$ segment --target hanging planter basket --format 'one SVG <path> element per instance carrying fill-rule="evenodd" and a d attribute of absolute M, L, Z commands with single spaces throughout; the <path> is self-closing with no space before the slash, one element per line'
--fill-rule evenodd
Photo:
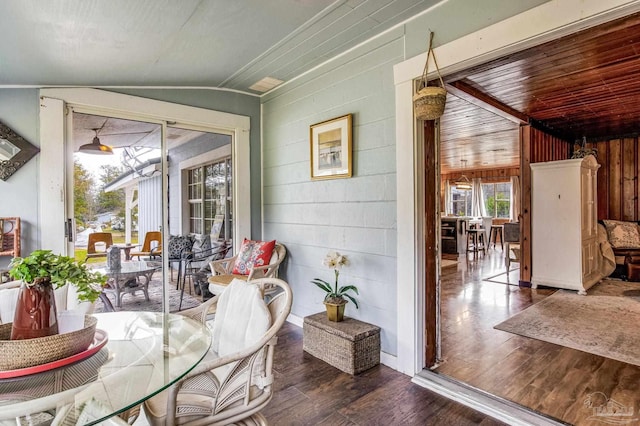
<path fill-rule="evenodd" d="M 434 120 L 442 116 L 444 112 L 446 100 L 446 92 L 444 83 L 440 73 L 432 46 L 434 33 L 431 31 L 428 51 L 424 69 L 420 82 L 418 92 L 413 96 L 414 108 L 414 113 L 416 118 L 422 120 Z M 429 56 L 432 56 L 435 64 L 439 79 L 440 86 L 427 86 L 427 80 Z"/>

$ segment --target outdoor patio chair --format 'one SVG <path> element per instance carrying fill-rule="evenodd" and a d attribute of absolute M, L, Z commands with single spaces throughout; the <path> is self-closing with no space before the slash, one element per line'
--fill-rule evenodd
<path fill-rule="evenodd" d="M 216 307 L 213 329 L 212 347 L 203 360 L 179 382 L 166 390 L 144 402 L 144 410 L 150 426 L 165 425 L 243 424 L 266 425 L 266 419 L 258 412 L 267 405 L 273 396 L 273 360 L 278 331 L 284 323 L 291 310 L 292 293 L 287 282 L 274 278 L 264 278 L 248 282 L 234 280 L 220 296 L 208 302 Z M 265 287 L 276 287 L 278 292 L 267 305 L 262 296 Z"/>
<path fill-rule="evenodd" d="M 286 249 L 284 245 L 276 243 L 272 253 L 271 259 L 267 265 L 257 267 L 253 267 L 249 273 L 245 275 L 233 273 L 236 262 L 238 258 L 238 254 L 232 257 L 210 262 L 211 270 L 213 275 L 208 278 L 209 287 L 209 291 L 214 294 L 221 294 L 234 278 L 245 280 L 260 278 L 273 277 L 277 278 L 279 267 L 286 257 Z M 270 293 L 269 288 L 266 293 Z"/>
<path fill-rule="evenodd" d="M 137 256 L 139 261 L 141 256 L 148 256 L 149 258 L 153 258 L 158 257 L 162 255 L 162 235 L 160 231 L 150 231 L 145 234 L 145 238 L 141 250 L 137 251 L 132 251 L 130 255 L 132 258 Z M 157 243 L 154 247 L 153 243 Z"/>
<path fill-rule="evenodd" d="M 112 234 L 107 232 L 96 232 L 89 234 L 88 238 L 86 259 L 101 257 L 106 257 L 107 255 L 106 249 L 107 249 L 113 245 Z M 100 243 L 105 243 L 104 251 L 96 251 L 96 244 Z"/>

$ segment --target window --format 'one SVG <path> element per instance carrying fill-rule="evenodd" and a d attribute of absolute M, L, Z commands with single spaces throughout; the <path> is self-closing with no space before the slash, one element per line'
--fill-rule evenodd
<path fill-rule="evenodd" d="M 451 186 L 451 195 L 452 209 L 451 214 L 458 216 L 471 216 L 472 200 L 472 190 L 458 190 L 455 186 Z"/>
<path fill-rule="evenodd" d="M 216 216 L 223 217 L 225 223 L 220 232 L 220 238 L 230 239 L 232 235 L 226 235 L 231 231 L 232 181 L 231 158 L 227 157 L 212 163 L 188 170 L 189 232 L 197 234 L 210 234 Z"/>
<path fill-rule="evenodd" d="M 496 218 L 510 218 L 511 190 L 511 182 L 497 182 L 495 183 L 482 183 L 482 186 L 485 208 L 487 215 Z"/>

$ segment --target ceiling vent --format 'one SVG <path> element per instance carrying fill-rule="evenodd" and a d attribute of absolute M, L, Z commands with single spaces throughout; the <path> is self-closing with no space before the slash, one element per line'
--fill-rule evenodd
<path fill-rule="evenodd" d="M 283 81 L 275 78 L 270 77 L 266 77 L 251 85 L 249 89 L 260 92 L 264 93 L 283 83 Z"/>

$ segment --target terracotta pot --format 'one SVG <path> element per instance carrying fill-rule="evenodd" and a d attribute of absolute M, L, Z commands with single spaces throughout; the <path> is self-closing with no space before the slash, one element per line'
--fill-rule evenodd
<path fill-rule="evenodd" d="M 11 333 L 11 340 L 38 338 L 51 335 L 58 334 L 57 313 L 55 303 L 54 290 L 49 280 L 36 279 L 34 285 L 28 286 L 23 282 L 20 289 L 17 302 Z"/>
<path fill-rule="evenodd" d="M 345 308 L 347 302 L 339 304 L 324 301 L 324 304 L 326 308 L 327 314 L 328 321 L 339 322 L 343 321 Z"/>

